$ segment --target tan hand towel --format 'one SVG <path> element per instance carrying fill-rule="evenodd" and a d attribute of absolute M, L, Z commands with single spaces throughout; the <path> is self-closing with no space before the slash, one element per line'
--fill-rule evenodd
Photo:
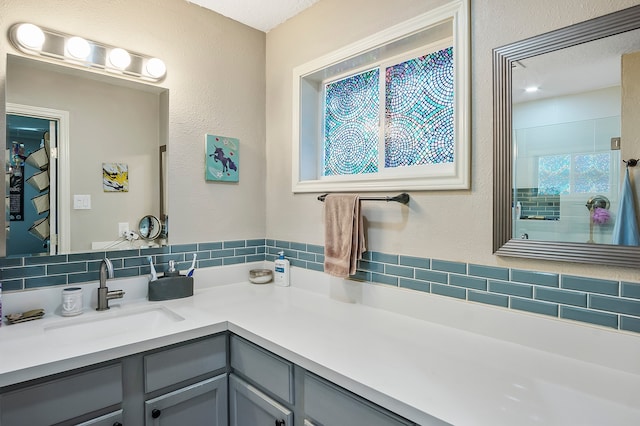
<path fill-rule="evenodd" d="M 350 194 L 328 194 L 325 199 L 325 241 L 324 250 L 325 256 L 324 271 L 331 275 L 343 278 L 355 274 L 358 260 L 362 259 L 362 254 L 366 250 L 364 237 L 363 220 L 360 210 L 360 200 L 358 195 Z"/>

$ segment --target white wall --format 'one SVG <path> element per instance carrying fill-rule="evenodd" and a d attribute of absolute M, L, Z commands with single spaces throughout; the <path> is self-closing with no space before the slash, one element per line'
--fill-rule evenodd
<path fill-rule="evenodd" d="M 472 92 L 472 189 L 468 191 L 442 192 L 413 192 L 409 210 L 395 204 L 365 203 L 363 210 L 369 222 L 368 247 L 372 250 L 456 261 L 590 275 L 615 279 L 637 279 L 637 272 L 627 269 L 495 257 L 492 253 L 492 130 L 492 49 L 522 39 L 637 4 L 639 0 L 619 0 L 614 3 L 597 0 L 543 0 L 536 2 L 515 2 L 511 0 L 471 0 Z M 290 190 L 291 162 L 291 109 L 292 69 L 296 66 L 433 8 L 443 2 L 403 0 L 391 2 L 380 0 L 323 0 L 267 34 L 267 238 L 323 244 L 322 204 L 316 200 L 316 194 L 292 194 Z"/>
<path fill-rule="evenodd" d="M 168 134 L 170 243 L 176 243 L 265 237 L 265 232 L 265 153 L 265 34 L 183 0 L 152 0 L 89 2 L 78 0 L 47 2 L 32 0 L 4 0 L 0 17 L 0 28 L 5 37 L 13 23 L 28 22 L 161 58 L 166 62 L 167 78 L 158 85 L 170 90 Z M 204 179 L 204 136 L 209 133 L 240 138 L 241 149 L 240 182 L 236 184 L 207 183 Z M 6 40 L 0 44 L 0 104 L 4 105 L 4 85 L 6 74 L 6 53 L 20 55 Z M 0 126 L 4 127 L 4 112 L 0 118 Z"/>

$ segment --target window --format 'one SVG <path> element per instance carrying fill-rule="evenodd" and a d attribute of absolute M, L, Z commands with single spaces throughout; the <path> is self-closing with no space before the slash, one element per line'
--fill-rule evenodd
<path fill-rule="evenodd" d="M 466 0 L 459 0 L 391 28 L 294 70 L 293 129 L 293 192 L 390 190 L 461 189 L 469 188 L 468 66 L 468 5 Z"/>
<path fill-rule="evenodd" d="M 390 169 L 431 164 L 452 163 L 454 159 L 453 122 L 453 47 L 449 47 L 400 62 L 396 60 L 325 84 L 324 107 L 323 176 L 352 175 L 371 173 L 383 173 Z M 381 103 L 384 99 L 384 120 L 380 126 Z M 385 82 L 379 82 L 382 74 Z"/>
<path fill-rule="evenodd" d="M 543 195 L 560 195 L 594 193 L 610 193 L 612 187 L 610 172 L 612 160 L 610 151 L 602 153 L 588 153 L 542 156 L 538 159 L 538 177 L 539 187 L 538 194 Z"/>

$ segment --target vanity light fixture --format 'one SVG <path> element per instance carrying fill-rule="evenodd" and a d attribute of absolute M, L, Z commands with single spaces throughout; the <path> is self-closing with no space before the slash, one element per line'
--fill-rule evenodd
<path fill-rule="evenodd" d="M 68 39 L 65 46 L 65 52 L 72 58 L 80 60 L 86 60 L 89 56 L 91 52 L 91 47 L 90 43 L 86 40 L 80 37 L 75 36 Z"/>
<path fill-rule="evenodd" d="M 12 26 L 9 32 L 9 38 L 12 44 L 23 53 L 52 60 L 56 60 L 72 66 L 88 68 L 99 71 L 131 77 L 153 82 L 158 82 L 166 76 L 166 66 L 161 59 L 132 52 L 122 48 L 86 39 L 57 31 L 39 27 L 29 23 L 19 23 Z"/>
<path fill-rule="evenodd" d="M 121 48 L 115 48 L 110 51 L 108 57 L 110 63 L 116 68 L 123 70 L 129 67 L 131 63 L 131 57 L 129 53 L 125 50 Z"/>
<path fill-rule="evenodd" d="M 21 46 L 27 49 L 38 50 L 42 49 L 45 39 L 45 34 L 40 28 L 35 25 L 27 23 L 22 23 L 24 24 L 20 24 L 16 27 L 15 34 L 16 40 L 19 44 Z"/>
<path fill-rule="evenodd" d="M 152 58 L 147 61 L 145 69 L 148 74 L 152 77 L 156 78 L 160 78 L 165 75 L 166 71 L 166 66 L 163 61 L 157 58 Z"/>

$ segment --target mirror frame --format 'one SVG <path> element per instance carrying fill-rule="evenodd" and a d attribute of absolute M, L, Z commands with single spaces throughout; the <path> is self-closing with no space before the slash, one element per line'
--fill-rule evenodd
<path fill-rule="evenodd" d="M 493 197 L 493 251 L 495 255 L 503 256 L 631 267 L 637 268 L 640 264 L 640 247 L 621 246 L 598 244 L 560 242 L 525 240 L 512 238 L 512 201 L 513 194 L 512 155 L 512 68 L 513 62 L 630 31 L 640 29 L 640 5 L 638 5 L 566 27 L 493 49 L 493 138 L 494 146 L 493 169 L 494 190 Z"/>

